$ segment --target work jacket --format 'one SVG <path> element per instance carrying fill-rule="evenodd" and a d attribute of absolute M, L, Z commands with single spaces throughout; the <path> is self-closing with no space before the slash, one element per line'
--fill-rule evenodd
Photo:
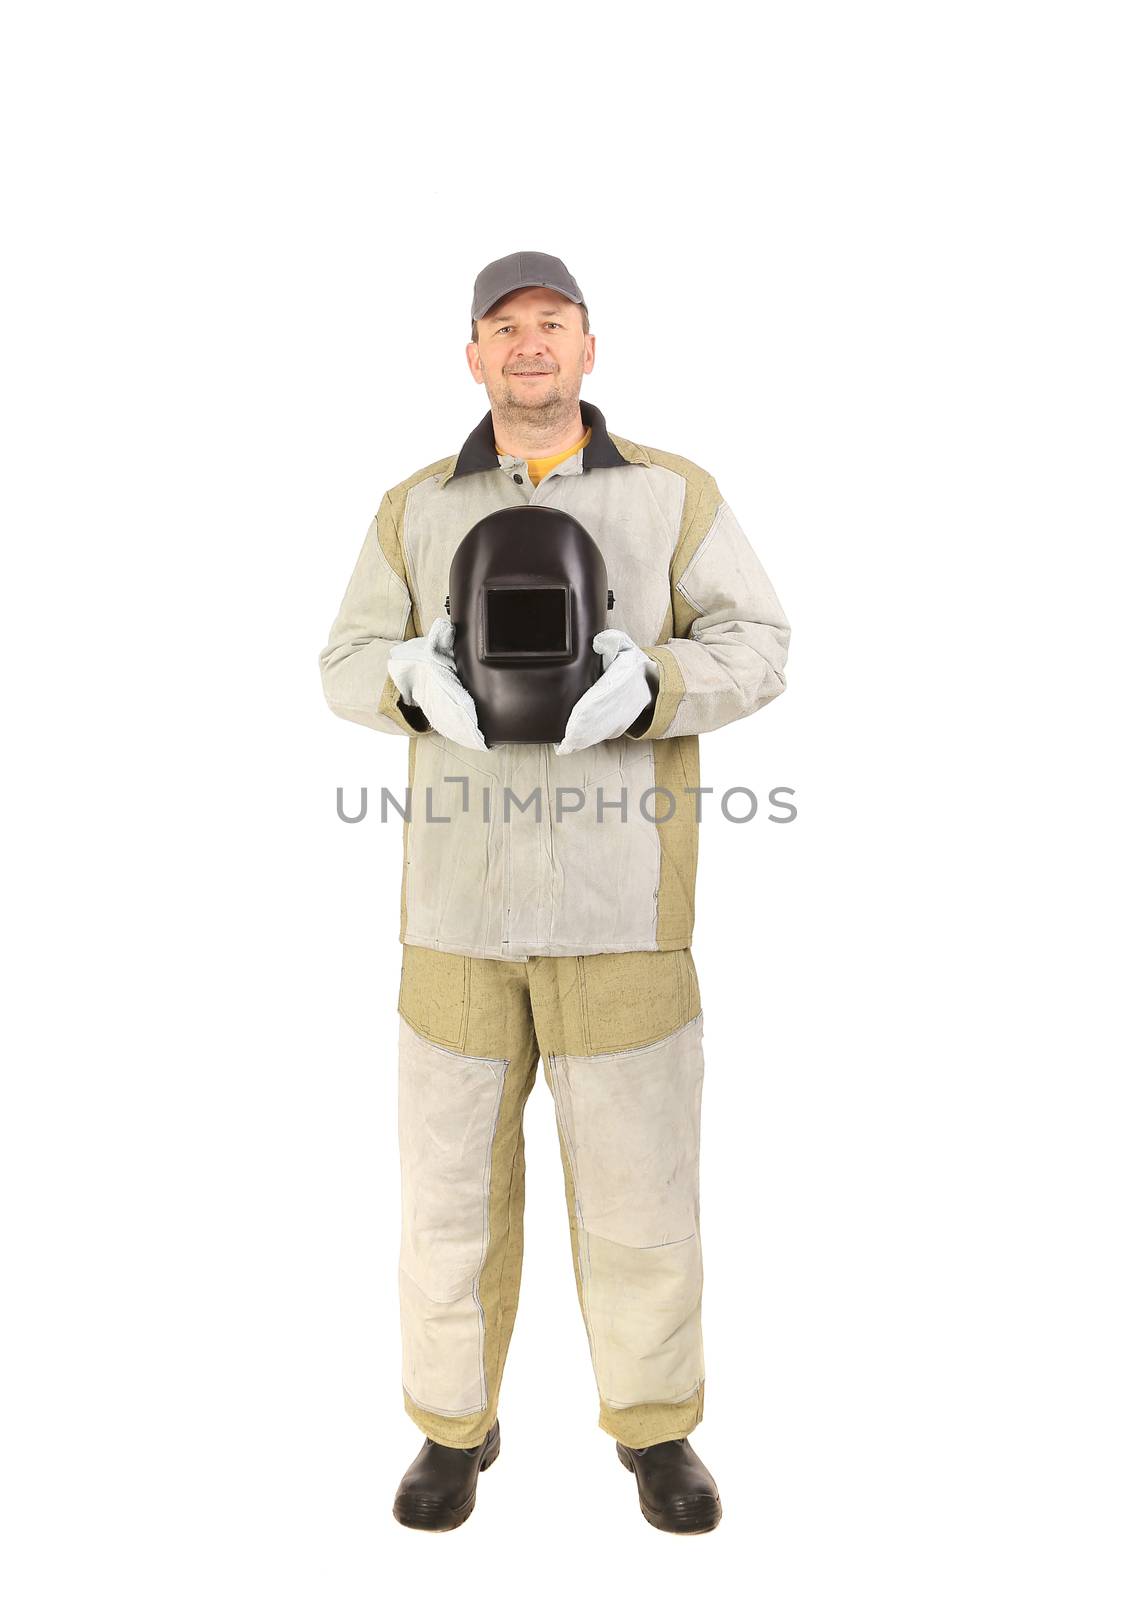
<path fill-rule="evenodd" d="M 399 941 L 472 956 L 506 959 L 687 947 L 693 932 L 700 796 L 698 736 L 760 709 L 783 691 L 790 628 L 769 580 L 712 475 L 686 458 L 609 433 L 598 407 L 579 401 L 590 442 L 532 486 L 525 459 L 496 452 L 489 411 L 456 454 L 424 467 L 383 494 L 320 660 L 325 697 L 334 713 L 377 731 L 409 738 L 407 816 L 404 820 Z M 644 649 L 656 700 L 646 727 L 560 757 L 547 742 L 468 750 L 433 731 L 420 708 L 404 705 L 386 668 L 394 643 L 424 634 L 445 611 L 451 559 L 463 536 L 487 513 L 526 503 L 568 512 L 593 536 L 604 557 L 615 602 L 608 620 Z"/>

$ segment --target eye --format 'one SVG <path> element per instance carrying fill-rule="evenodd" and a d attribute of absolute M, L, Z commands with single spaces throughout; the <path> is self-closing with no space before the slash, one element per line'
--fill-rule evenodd
<path fill-rule="evenodd" d="M 515 325 L 501 325 L 495 330 L 498 335 L 511 330 Z M 546 325 L 550 327 L 562 328 L 564 326 L 560 323 L 555 321 L 549 321 Z"/>

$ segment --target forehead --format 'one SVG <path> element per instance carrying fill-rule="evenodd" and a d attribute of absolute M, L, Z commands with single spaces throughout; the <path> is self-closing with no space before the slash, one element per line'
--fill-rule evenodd
<path fill-rule="evenodd" d="M 540 286 L 530 286 L 512 292 L 487 311 L 482 319 L 485 324 L 499 320 L 509 320 L 515 317 L 540 315 L 549 310 L 553 310 L 562 313 L 578 311 L 578 307 L 559 292 Z"/>

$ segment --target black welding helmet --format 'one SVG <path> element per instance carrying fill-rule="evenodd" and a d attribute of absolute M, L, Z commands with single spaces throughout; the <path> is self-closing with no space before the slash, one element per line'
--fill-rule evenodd
<path fill-rule="evenodd" d="M 606 627 L 607 612 L 613 605 L 604 559 L 593 537 L 571 516 L 553 507 L 525 505 L 493 511 L 475 524 L 457 547 L 451 563 L 446 606 L 454 626 L 453 652 L 457 674 L 475 702 L 479 725 L 488 747 L 505 742 L 556 742 L 562 740 L 571 708 L 602 674 L 602 659 L 592 648 L 593 637 Z"/>

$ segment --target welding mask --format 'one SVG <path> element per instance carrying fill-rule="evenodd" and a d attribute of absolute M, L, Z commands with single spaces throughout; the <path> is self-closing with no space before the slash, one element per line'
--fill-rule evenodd
<path fill-rule="evenodd" d="M 446 608 L 454 625 L 453 655 L 458 676 L 474 700 L 485 744 L 561 742 L 571 709 L 602 673 L 602 659 L 592 648 L 593 637 L 605 628 L 613 601 L 604 560 L 595 540 L 573 517 L 553 507 L 527 505 L 502 509 L 486 515 L 465 535 L 451 561 Z"/>

